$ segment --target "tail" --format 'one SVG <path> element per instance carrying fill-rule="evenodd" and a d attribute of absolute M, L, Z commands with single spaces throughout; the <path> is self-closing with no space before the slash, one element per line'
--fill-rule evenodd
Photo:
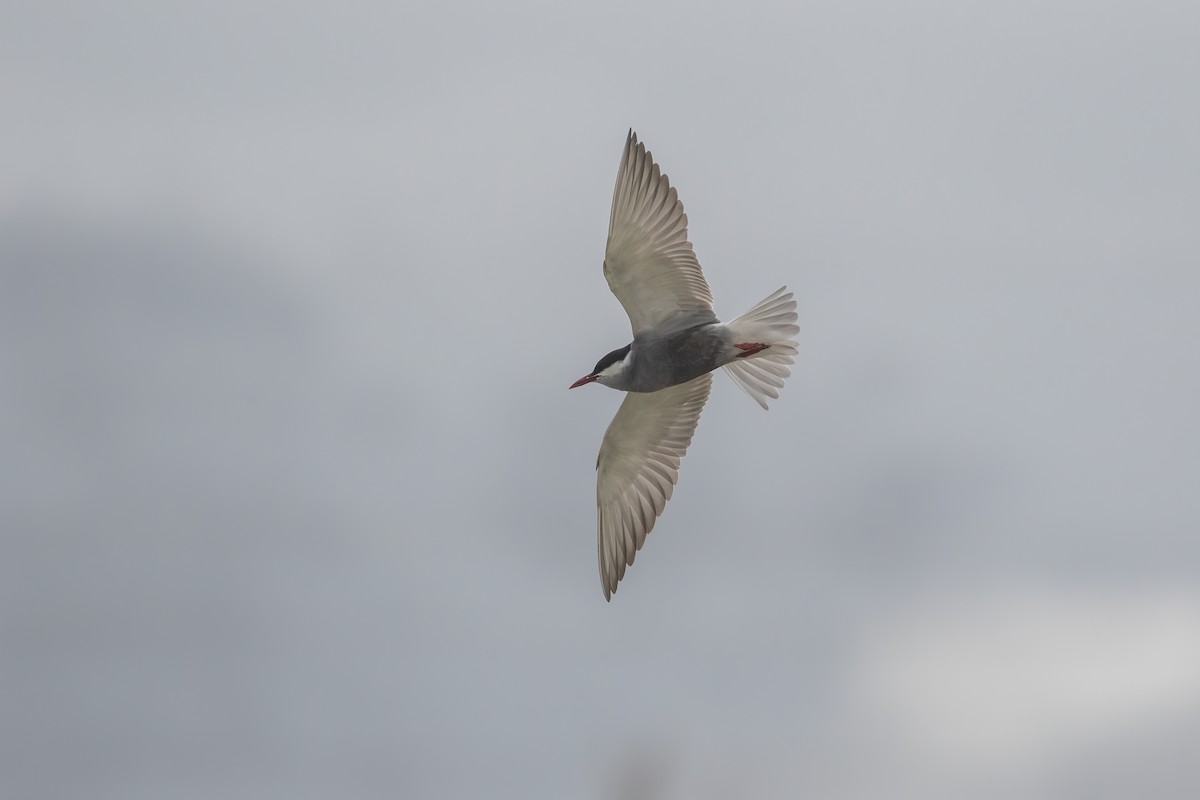
<path fill-rule="evenodd" d="M 797 342 L 790 338 L 798 335 L 796 303 L 792 294 L 782 287 L 749 310 L 726 324 L 733 342 L 766 343 L 767 348 L 747 356 L 738 358 L 723 366 L 727 373 L 742 389 L 764 409 L 768 409 L 767 398 L 777 399 L 779 390 L 791 373 L 789 366 L 795 362 L 793 358 L 798 352 Z"/>

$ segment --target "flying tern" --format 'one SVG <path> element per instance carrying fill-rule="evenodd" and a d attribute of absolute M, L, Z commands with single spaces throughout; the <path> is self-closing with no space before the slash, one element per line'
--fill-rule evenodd
<path fill-rule="evenodd" d="M 570 389 L 594 382 L 628 393 L 604 435 L 597 462 L 598 558 L 603 593 L 608 601 L 671 497 L 681 460 L 689 446 L 711 387 L 711 372 L 720 367 L 765 410 L 783 386 L 797 353 L 797 315 L 794 297 L 784 286 L 730 322 L 721 322 L 714 313 L 712 295 L 688 237 L 687 218 L 676 190 L 631 129 L 618 168 L 603 268 L 609 287 L 626 311 L 632 325 L 633 341 L 599 359 L 593 370 L 572 384 Z"/>

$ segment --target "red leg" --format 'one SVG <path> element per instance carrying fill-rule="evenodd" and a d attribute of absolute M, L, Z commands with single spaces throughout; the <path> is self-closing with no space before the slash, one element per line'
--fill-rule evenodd
<path fill-rule="evenodd" d="M 757 353 L 767 349 L 769 345 L 761 343 L 734 343 L 733 346 L 744 351 L 736 356 L 739 358 L 743 358 Z"/>

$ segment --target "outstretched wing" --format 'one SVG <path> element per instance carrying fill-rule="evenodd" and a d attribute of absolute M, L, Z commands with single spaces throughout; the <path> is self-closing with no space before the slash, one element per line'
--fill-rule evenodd
<path fill-rule="evenodd" d="M 711 372 L 694 380 L 652 393 L 628 393 L 604 436 L 597 463 L 598 553 L 600 575 L 606 600 L 610 598 L 665 506 L 677 481 L 680 462 L 690 444 L 711 387 Z"/>
<path fill-rule="evenodd" d="M 631 129 L 628 135 L 615 186 L 603 271 L 611 289 L 629 315 L 635 337 L 645 331 L 679 319 L 681 324 L 690 325 L 716 320 L 710 291 L 687 235 L 687 218 L 676 191 Z"/>

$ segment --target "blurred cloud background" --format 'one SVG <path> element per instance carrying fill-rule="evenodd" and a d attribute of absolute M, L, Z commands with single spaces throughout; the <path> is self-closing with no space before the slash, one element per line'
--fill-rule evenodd
<path fill-rule="evenodd" d="M 795 3 L 717 8 L 693 4 L 251 3 L 5 3 L 0 20 L 0 722 L 0 793 L 8 797 L 1069 798 L 1200 797 L 1200 226 L 1200 13 L 1194 3 Z M 611 604 L 604 604 L 595 567 L 594 457 L 619 395 L 565 387 L 630 334 L 600 270 L 616 161 L 633 125 L 680 189 L 721 316 L 734 316 L 784 282 L 798 292 L 803 348 L 786 393 L 767 415 L 719 377 L 670 508 Z"/>

